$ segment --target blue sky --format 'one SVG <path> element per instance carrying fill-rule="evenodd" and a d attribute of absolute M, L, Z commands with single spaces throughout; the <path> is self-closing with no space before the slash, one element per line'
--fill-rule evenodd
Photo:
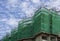
<path fill-rule="evenodd" d="M 0 0 L 0 39 L 8 33 L 10 33 L 12 29 L 17 28 L 18 24 L 18 22 L 24 18 L 32 17 L 33 16 L 35 11 L 40 7 L 41 7 L 43 3 L 45 7 L 46 5 L 46 8 L 50 9 L 51 8 L 55 8 L 58 12 L 60 9 L 60 0 Z"/>

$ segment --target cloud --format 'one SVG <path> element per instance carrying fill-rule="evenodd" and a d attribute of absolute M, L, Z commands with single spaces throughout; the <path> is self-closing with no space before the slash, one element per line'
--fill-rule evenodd
<path fill-rule="evenodd" d="M 25 10 L 25 12 L 27 17 L 32 17 L 34 14 L 34 10 L 35 12 L 36 8 L 32 7 Z"/>
<path fill-rule="evenodd" d="M 56 11 L 59 11 L 60 9 L 60 0 L 50 0 L 52 1 L 46 3 L 44 4 L 48 6 L 48 8 L 50 8 L 56 9 Z"/>
<path fill-rule="evenodd" d="M 22 8 L 26 8 L 30 5 L 29 4 L 28 2 L 23 2 L 20 4 L 22 7 Z"/>
<path fill-rule="evenodd" d="M 10 31 L 12 28 L 7 24 L 3 22 L 0 22 L 0 31 L 8 32 L 10 32 Z M 9 31 L 7 31 L 7 30 L 8 30 Z"/>
<path fill-rule="evenodd" d="M 32 17 L 34 13 L 34 10 L 35 12 L 37 8 L 36 8 L 32 5 L 26 2 L 26 3 L 30 5 L 27 6 L 26 4 L 23 9 L 22 7 L 22 11 L 26 14 L 27 17 Z M 26 7 L 25 8 L 25 6 L 26 6 Z"/>
<path fill-rule="evenodd" d="M 17 3 L 18 0 L 11 0 L 13 1 L 9 0 L 8 0 L 8 4 L 9 4 L 13 5 Z"/>
<path fill-rule="evenodd" d="M 5 19 L 1 19 L 0 21 L 7 21 L 7 19 L 3 18 Z"/>
<path fill-rule="evenodd" d="M 34 3 L 40 3 L 40 0 L 30 0 Z"/>
<path fill-rule="evenodd" d="M 6 21 L 6 23 L 12 26 L 16 26 L 18 24 L 16 19 L 10 18 L 10 19 Z"/>
<path fill-rule="evenodd" d="M 0 31 L 0 40 L 6 35 L 5 31 Z"/>

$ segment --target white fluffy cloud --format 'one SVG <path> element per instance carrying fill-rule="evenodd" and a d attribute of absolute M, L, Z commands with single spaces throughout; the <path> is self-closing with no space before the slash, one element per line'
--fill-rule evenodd
<path fill-rule="evenodd" d="M 23 7 L 21 8 L 27 8 L 28 7 L 30 3 L 26 2 L 22 2 L 20 5 Z"/>
<path fill-rule="evenodd" d="M 40 0 L 30 0 L 34 3 L 40 3 Z"/>
<path fill-rule="evenodd" d="M 48 8 L 53 8 L 57 10 L 58 12 L 60 9 L 60 0 L 51 0 L 51 2 L 48 2 L 44 4 L 48 6 Z"/>
<path fill-rule="evenodd" d="M 33 9 L 29 8 L 31 9 L 26 9 L 25 14 L 26 12 L 27 17 L 32 17 L 36 8 L 31 8 Z"/>
<path fill-rule="evenodd" d="M 0 21 L 7 21 L 7 19 L 3 18 L 5 19 L 1 19 Z"/>
<path fill-rule="evenodd" d="M 8 0 L 8 4 L 12 5 L 16 4 L 18 0 Z"/>
<path fill-rule="evenodd" d="M 10 18 L 12 19 L 7 20 L 6 23 L 10 25 L 15 27 L 16 25 L 17 27 L 18 23 L 16 19 Z"/>

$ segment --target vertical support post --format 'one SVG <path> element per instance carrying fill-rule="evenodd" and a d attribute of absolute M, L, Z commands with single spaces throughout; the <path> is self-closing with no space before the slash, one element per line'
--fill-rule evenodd
<path fill-rule="evenodd" d="M 42 41 L 42 36 L 40 36 L 40 41 Z"/>
<path fill-rule="evenodd" d="M 42 41 L 42 36 L 40 35 L 41 36 L 37 36 L 35 39 L 35 41 Z"/>
<path fill-rule="evenodd" d="M 56 41 L 57 41 L 57 37 L 56 36 Z"/>
<path fill-rule="evenodd" d="M 48 41 L 51 41 L 50 36 L 48 36 Z"/>

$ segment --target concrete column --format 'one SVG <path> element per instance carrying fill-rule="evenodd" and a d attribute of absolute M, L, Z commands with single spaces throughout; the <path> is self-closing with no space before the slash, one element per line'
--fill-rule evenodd
<path fill-rule="evenodd" d="M 50 36 L 48 36 L 47 39 L 47 41 L 51 41 Z"/>
<path fill-rule="evenodd" d="M 58 41 L 57 38 L 56 36 L 56 41 Z"/>
<path fill-rule="evenodd" d="M 37 36 L 35 39 L 35 41 L 42 41 L 42 36 Z"/>
<path fill-rule="evenodd" d="M 40 36 L 40 41 L 42 41 L 42 36 Z"/>
<path fill-rule="evenodd" d="M 35 41 L 40 41 L 40 36 L 37 36 L 35 39 Z"/>

